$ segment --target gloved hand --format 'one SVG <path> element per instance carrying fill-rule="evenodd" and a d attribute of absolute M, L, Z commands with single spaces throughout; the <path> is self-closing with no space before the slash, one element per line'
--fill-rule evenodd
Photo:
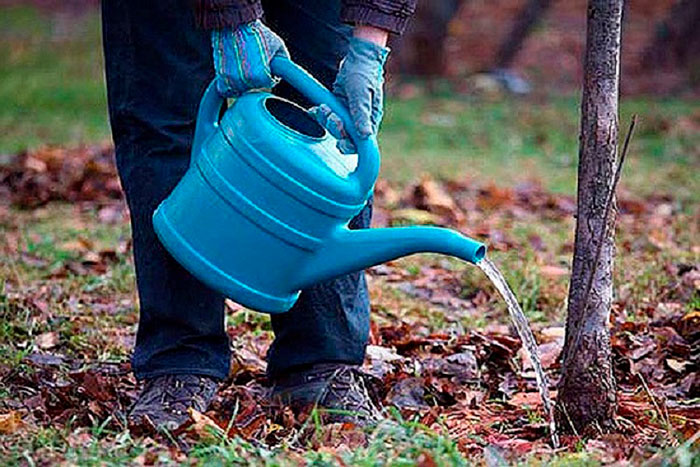
<path fill-rule="evenodd" d="M 340 68 L 333 87 L 333 92 L 349 111 L 358 135 L 363 139 L 376 134 L 383 115 L 383 68 L 390 49 L 357 37 L 351 37 L 349 45 L 349 50 L 341 63 Z M 326 127 L 331 134 L 339 140 L 338 145 L 339 150 L 344 153 L 355 153 L 356 149 L 341 121 L 326 104 L 312 109 L 312 112 L 320 123 Z"/>
<path fill-rule="evenodd" d="M 213 31 L 211 36 L 215 69 L 217 77 L 217 89 L 223 97 L 235 97 L 251 89 L 264 88 L 271 88 L 280 80 L 273 76 L 270 69 L 270 62 L 276 55 L 290 57 L 283 40 L 259 20 L 241 25 L 234 29 L 226 28 Z"/>

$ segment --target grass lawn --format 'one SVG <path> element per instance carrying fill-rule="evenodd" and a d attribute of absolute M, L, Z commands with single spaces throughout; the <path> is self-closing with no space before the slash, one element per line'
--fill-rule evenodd
<path fill-rule="evenodd" d="M 700 295 L 691 275 L 699 270 L 700 114 L 699 102 L 637 97 L 622 100 L 622 127 L 635 112 L 641 118 L 621 183 L 613 319 L 617 372 L 625 407 L 643 407 L 636 423 L 664 429 L 626 434 L 640 445 L 619 454 L 614 440 L 583 437 L 570 438 L 564 451 L 547 450 L 537 405 L 517 404 L 512 396 L 490 394 L 477 408 L 461 402 L 465 395 L 484 391 L 498 372 L 513 374 L 524 394 L 532 393 L 532 381 L 507 365 L 523 366 L 522 358 L 514 352 L 506 357 L 494 357 L 509 334 L 504 306 L 478 270 L 432 254 L 399 260 L 370 274 L 376 345 L 388 348 L 402 348 L 392 333 L 400 331 L 433 344 L 417 344 L 419 351 L 401 351 L 401 372 L 420 372 L 421 364 L 437 355 L 475 348 L 482 374 L 479 382 L 462 385 L 458 391 L 441 379 L 445 393 L 457 393 L 455 405 L 435 403 L 433 419 L 423 413 L 394 413 L 395 422 L 363 434 L 361 443 L 318 428 L 312 416 L 293 430 L 277 419 L 253 433 L 239 427 L 237 387 L 260 389 L 264 384 L 259 362 L 271 337 L 268 317 L 233 307 L 227 310 L 227 327 L 240 339 L 233 344 L 250 360 L 240 363 L 218 398 L 221 414 L 239 430 L 233 438 L 201 430 L 189 447 L 189 460 L 157 440 L 134 437 L 121 427 L 119 418 L 137 389 L 126 364 L 135 333 L 138 312 L 130 251 L 128 218 L 120 202 L 66 204 L 56 202 L 29 211 L 0 201 L 0 416 L 17 411 L 25 420 L 18 430 L 0 430 L 0 463 L 31 465 L 64 461 L 73 464 L 172 463 L 297 465 L 301 463 L 371 465 L 448 465 L 520 463 L 566 465 L 597 465 L 612 451 L 633 463 L 653 456 L 680 465 L 697 465 L 698 451 L 689 444 L 687 431 L 698 425 L 680 409 L 700 401 L 671 397 L 666 413 L 649 402 L 640 382 L 631 377 L 626 351 L 651 336 L 649 328 L 699 311 Z M 378 215 L 388 224 L 401 223 L 400 212 L 412 207 L 410 190 L 424 173 L 444 182 L 466 221 L 431 220 L 462 229 L 488 242 L 541 339 L 548 341 L 563 326 L 575 219 L 567 209 L 576 188 L 578 96 L 560 96 L 526 99 L 487 99 L 470 96 L 440 95 L 388 100 L 382 135 L 384 191 L 377 196 Z M 74 146 L 109 139 L 97 14 L 47 17 L 28 7 L 0 8 L 0 165 L 13 153 L 47 144 Z M 658 382 L 649 374 L 652 390 L 659 390 L 675 370 L 674 385 L 693 365 L 666 355 L 659 362 L 665 369 Z M 98 381 L 117 392 L 105 395 L 86 382 L 84 374 L 95 374 Z M 506 442 L 509 437 L 530 445 L 523 451 Z M 553 362 L 548 372 L 555 377 L 558 366 Z"/>

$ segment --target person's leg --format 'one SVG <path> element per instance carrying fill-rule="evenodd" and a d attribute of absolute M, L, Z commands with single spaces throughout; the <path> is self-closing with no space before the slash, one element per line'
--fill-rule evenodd
<path fill-rule="evenodd" d="M 164 375 L 192 374 L 221 379 L 227 377 L 229 365 L 229 347 L 224 328 L 223 296 L 202 284 L 181 267 L 162 247 L 153 230 L 151 216 L 156 207 L 172 190 L 188 167 L 197 106 L 203 91 L 213 76 L 211 51 L 208 33 L 196 29 L 190 0 L 155 2 L 131 0 L 102 0 L 103 32 L 109 111 L 116 151 L 117 166 L 131 213 L 134 253 L 140 304 L 140 318 L 132 364 L 136 378 L 146 379 Z"/>
<path fill-rule="evenodd" d="M 294 307 L 287 313 L 271 316 L 275 338 L 268 355 L 268 373 L 273 379 L 321 363 L 362 364 L 369 333 L 369 300 L 364 272 L 356 272 L 333 280 L 320 283 L 303 291 Z M 340 63 L 346 52 L 348 40 L 352 32 L 351 27 L 341 23 L 339 18 L 340 0 L 269 0 L 264 2 L 266 23 L 285 40 L 293 60 L 308 70 L 327 87 L 331 88 Z M 369 228 L 371 215 L 371 202 L 350 224 L 351 228 Z M 275 87 L 275 93 L 299 102 L 300 96 L 283 83 Z"/>

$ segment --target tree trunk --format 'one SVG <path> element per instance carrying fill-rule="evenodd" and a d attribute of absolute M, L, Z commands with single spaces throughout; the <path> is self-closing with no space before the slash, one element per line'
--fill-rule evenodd
<path fill-rule="evenodd" d="M 563 429 L 580 433 L 596 427 L 598 431 L 605 431 L 613 427 L 616 408 L 616 389 L 612 369 L 609 324 L 612 295 L 612 271 L 614 255 L 614 234 L 612 226 L 606 229 L 606 214 L 614 211 L 613 183 L 617 156 L 618 128 L 618 98 L 621 27 L 623 0 L 589 0 L 581 117 L 578 180 L 578 205 L 572 277 L 570 284 L 566 334 L 557 408 L 558 421 Z M 612 209 L 605 209 L 609 198 L 613 204 Z"/>
<path fill-rule="evenodd" d="M 495 61 L 495 68 L 509 68 L 512 64 L 513 60 L 521 49 L 532 28 L 548 10 L 551 4 L 551 0 L 528 0 L 516 17 L 512 27 L 509 33 L 501 44 L 497 53 Z"/>
<path fill-rule="evenodd" d="M 445 41 L 448 35 L 448 26 L 462 4 L 464 0 L 423 0 L 418 2 L 416 11 L 406 31 L 403 35 L 392 38 L 392 68 L 400 74 L 426 77 L 430 78 L 444 75 L 445 69 Z"/>
<path fill-rule="evenodd" d="M 700 22 L 700 3 L 696 0 L 680 0 L 672 7 L 667 18 L 656 27 L 656 33 L 652 41 L 647 47 L 643 56 L 643 66 L 650 68 L 661 66 L 673 66 L 680 65 L 685 67 L 689 70 L 697 69 L 700 64 L 700 34 L 698 34 L 698 26 Z"/>

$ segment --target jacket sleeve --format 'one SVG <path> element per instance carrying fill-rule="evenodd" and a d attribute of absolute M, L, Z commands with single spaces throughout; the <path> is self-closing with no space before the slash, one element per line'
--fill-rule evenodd
<path fill-rule="evenodd" d="M 262 17 L 263 13 L 263 9 L 260 0 L 194 0 L 196 20 L 198 26 L 205 29 L 218 29 L 226 27 L 235 27 L 241 24 L 253 21 Z"/>
<path fill-rule="evenodd" d="M 380 28 L 399 34 L 404 31 L 409 20 L 415 11 L 417 0 L 343 0 L 343 5 L 341 11 L 341 18 L 344 22 L 374 26 Z"/>
<path fill-rule="evenodd" d="M 415 10 L 417 0 L 343 0 L 341 11 L 341 20 L 353 24 L 365 24 L 381 28 L 396 33 L 401 33 L 405 28 L 411 15 Z M 226 27 L 232 27 L 261 18 L 263 14 L 263 10 L 260 0 L 194 0 L 197 24 L 204 29 L 216 29 Z"/>

